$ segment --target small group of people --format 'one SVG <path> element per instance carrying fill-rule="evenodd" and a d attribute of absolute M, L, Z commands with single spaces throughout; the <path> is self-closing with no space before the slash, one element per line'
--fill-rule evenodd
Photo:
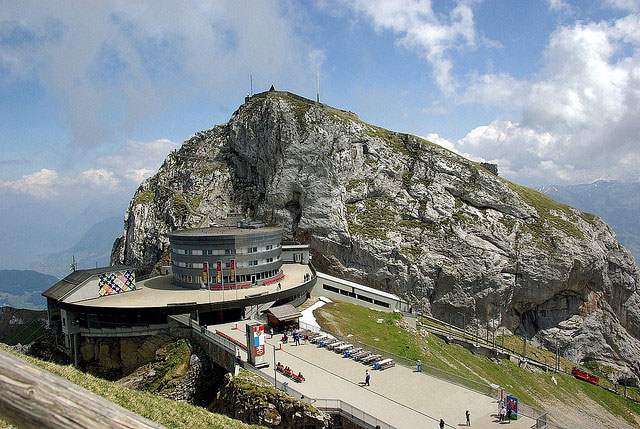
<path fill-rule="evenodd" d="M 498 405 L 499 409 L 499 421 L 501 422 L 506 421 L 511 422 L 511 415 L 512 411 L 511 408 L 506 406 L 504 402 L 505 401 L 500 400 Z"/>
<path fill-rule="evenodd" d="M 296 345 L 300 345 L 300 333 L 295 329 L 294 329 L 292 334 L 295 346 Z M 289 337 L 287 332 L 286 330 L 281 338 L 281 342 L 284 344 L 288 342 Z"/>
<path fill-rule="evenodd" d="M 309 273 L 308 273 L 304 275 L 304 280 L 305 282 L 310 280 L 311 277 Z"/>
<path fill-rule="evenodd" d="M 283 366 L 280 362 L 278 362 L 276 368 L 281 372 L 291 377 L 295 380 L 299 382 L 301 382 L 305 380 L 305 379 L 301 372 L 299 371 L 297 375 L 294 373 L 292 369 L 287 366 Z"/>

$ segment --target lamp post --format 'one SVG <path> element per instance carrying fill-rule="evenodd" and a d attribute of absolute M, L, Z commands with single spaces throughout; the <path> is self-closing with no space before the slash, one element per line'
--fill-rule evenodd
<path fill-rule="evenodd" d="M 276 349 L 275 345 L 272 345 L 273 349 L 273 358 L 274 376 L 274 388 L 278 389 L 277 388 L 277 375 L 276 356 Z"/>

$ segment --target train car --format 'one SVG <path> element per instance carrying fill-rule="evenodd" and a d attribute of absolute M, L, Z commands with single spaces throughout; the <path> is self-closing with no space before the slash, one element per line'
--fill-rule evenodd
<path fill-rule="evenodd" d="M 572 371 L 572 375 L 577 378 L 588 382 L 597 385 L 599 385 L 599 377 L 593 374 L 587 372 L 577 367 L 574 367 Z"/>

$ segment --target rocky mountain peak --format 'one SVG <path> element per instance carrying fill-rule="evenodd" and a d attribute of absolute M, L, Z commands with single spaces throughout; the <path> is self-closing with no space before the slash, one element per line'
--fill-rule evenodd
<path fill-rule="evenodd" d="M 600 218 L 559 203 L 535 191 L 501 178 L 477 164 L 420 137 L 390 131 L 365 123 L 353 113 L 326 106 L 286 92 L 271 91 L 248 98 L 226 124 L 196 134 L 178 150 L 170 153 L 156 175 L 144 181 L 136 192 L 126 212 L 124 234 L 114 244 L 111 262 L 132 264 L 149 272 L 168 251 L 167 233 L 175 229 L 205 226 L 232 213 L 244 213 L 284 227 L 286 238 L 311 245 L 314 264 L 319 270 L 401 295 L 412 303 L 414 308 L 457 323 L 473 320 L 489 329 L 501 326 L 554 349 L 557 341 L 563 354 L 576 360 L 597 360 L 627 375 L 640 372 L 640 310 L 637 289 L 639 274 L 633 257 L 616 240 L 614 233 Z"/>

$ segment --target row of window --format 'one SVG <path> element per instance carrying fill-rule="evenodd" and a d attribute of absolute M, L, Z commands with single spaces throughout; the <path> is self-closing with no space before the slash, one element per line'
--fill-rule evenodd
<path fill-rule="evenodd" d="M 323 284 L 323 289 L 326 290 L 343 295 L 351 297 L 381 306 L 387 308 L 391 307 L 389 303 L 385 302 L 352 292 L 335 287 Z"/>
<path fill-rule="evenodd" d="M 235 282 L 231 279 L 229 275 L 224 275 L 223 280 L 224 284 L 235 283 L 247 283 L 262 280 L 264 280 L 275 277 L 279 274 L 279 270 L 271 270 L 253 274 L 239 275 L 236 276 Z M 178 280 L 185 283 L 199 284 L 203 284 L 203 277 L 201 276 L 188 275 L 173 273 L 173 277 Z M 210 275 L 209 283 L 214 284 L 215 282 L 215 275 Z"/>
<path fill-rule="evenodd" d="M 241 268 L 260 265 L 266 264 L 274 262 L 273 257 L 262 260 L 255 260 L 243 262 L 236 262 L 236 267 Z M 203 268 L 203 262 L 191 262 L 173 261 L 173 265 L 175 266 L 187 268 Z M 225 268 L 230 268 L 231 264 L 230 262 L 225 262 L 224 265 Z M 216 265 L 213 265 L 216 263 L 213 263 L 209 266 L 215 269 Z M 282 258 L 279 256 L 274 260 L 279 260 Z"/>
<path fill-rule="evenodd" d="M 197 249 L 190 249 L 172 248 L 172 251 L 177 254 L 188 255 L 202 256 L 203 255 L 220 255 L 243 254 L 254 253 L 272 250 L 281 246 L 267 245 L 266 246 L 256 247 L 252 247 L 237 249 L 207 249 L 203 250 Z"/>

